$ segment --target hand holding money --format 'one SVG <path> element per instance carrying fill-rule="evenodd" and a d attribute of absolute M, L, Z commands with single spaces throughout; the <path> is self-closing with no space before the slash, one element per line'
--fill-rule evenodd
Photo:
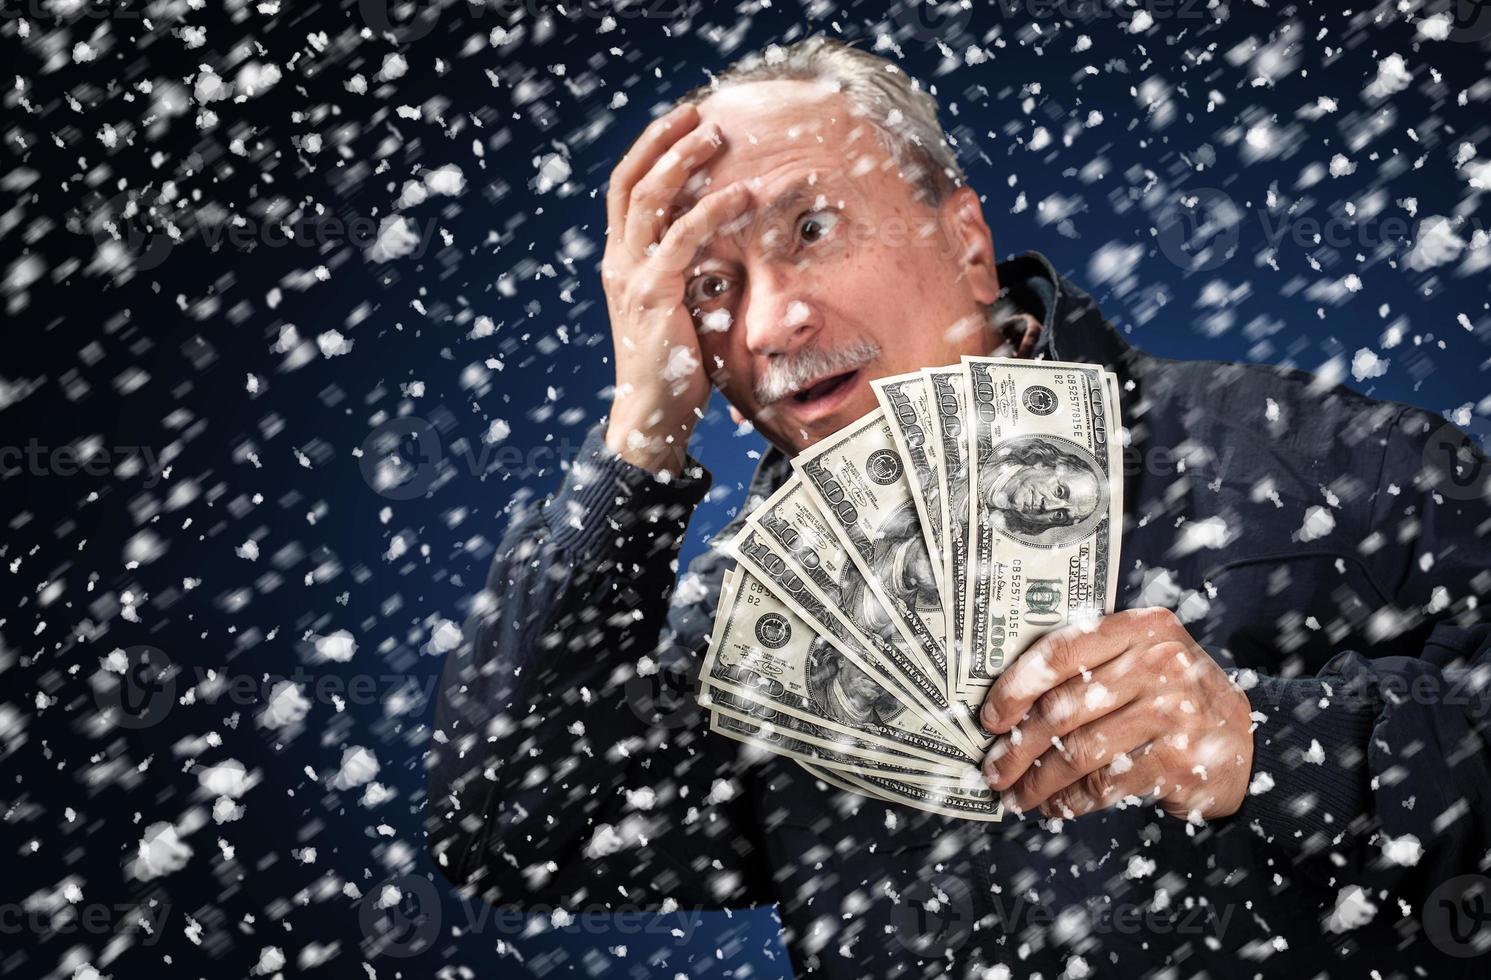
<path fill-rule="evenodd" d="M 1077 624 L 1046 634 L 994 682 L 981 714 L 985 728 L 999 735 L 984 763 L 984 774 L 1012 809 L 1038 809 L 1046 815 L 1072 818 L 1129 797 L 1153 796 L 1169 814 L 1186 819 L 1210 819 L 1232 814 L 1242 805 L 1252 767 L 1251 707 L 1247 697 L 1192 638 L 1171 610 L 1156 608 L 1119 612 L 1092 624 Z"/>
<path fill-rule="evenodd" d="M 993 738 L 978 716 L 994 681 L 1042 634 L 1113 611 L 1122 505 L 1117 379 L 1097 365 L 966 357 L 961 364 L 874 381 L 879 409 L 816 444 L 793 461 L 795 475 L 745 520 L 741 533 L 725 547 L 740 563 L 727 577 L 701 678 L 700 702 L 712 711 L 712 730 L 788 757 L 839 788 L 952 816 L 995 821 L 1003 812 L 979 769 Z"/>

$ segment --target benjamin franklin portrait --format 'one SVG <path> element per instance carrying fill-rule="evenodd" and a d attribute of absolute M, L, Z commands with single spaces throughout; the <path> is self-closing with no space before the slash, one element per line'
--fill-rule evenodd
<path fill-rule="evenodd" d="M 930 557 L 914 504 L 909 501 L 894 511 L 877 530 L 872 561 L 877 580 L 908 607 L 922 613 L 942 610 L 942 604 L 933 575 Z"/>
<path fill-rule="evenodd" d="M 862 729 L 868 726 L 889 726 L 902 709 L 898 698 L 886 690 L 881 683 L 859 668 L 821 636 L 813 642 L 808 655 L 808 685 L 810 696 L 821 707 L 824 717 L 851 728 Z"/>
<path fill-rule="evenodd" d="M 1107 478 L 1088 451 L 1070 440 L 1048 434 L 1016 437 L 1000 444 L 987 458 L 979 460 L 978 489 L 982 514 L 997 530 L 1018 541 L 1038 547 L 1060 546 L 1082 539 L 1106 513 L 1110 497 Z"/>

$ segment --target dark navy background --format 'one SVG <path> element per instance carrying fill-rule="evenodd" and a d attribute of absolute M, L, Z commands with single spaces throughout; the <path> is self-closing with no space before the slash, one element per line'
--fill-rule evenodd
<path fill-rule="evenodd" d="M 84 904 L 108 907 L 101 928 L 54 932 L 8 904 L 0 968 L 33 977 L 91 962 L 113 976 L 244 975 L 271 945 L 337 976 L 433 975 L 446 962 L 486 975 L 783 976 L 790 973 L 771 910 L 704 914 L 675 936 L 673 918 L 534 920 L 526 928 L 459 900 L 423 853 L 424 762 L 441 623 L 462 621 L 514 501 L 553 489 L 564 461 L 608 403 L 610 335 L 598 274 L 608 170 L 654 112 L 740 54 L 811 31 L 896 40 L 903 65 L 936 91 L 1002 256 L 1034 248 L 1095 295 L 1133 343 L 1168 357 L 1255 360 L 1342 372 L 1368 347 L 1390 363 L 1359 389 L 1442 412 L 1481 402 L 1464 427 L 1485 436 L 1491 332 L 1486 274 L 1404 266 L 1418 218 L 1461 213 L 1465 240 L 1488 216 L 1455 155 L 1462 142 L 1489 156 L 1485 40 L 1422 41 L 1413 28 L 1331 8 L 1153 4 L 1150 30 L 1092 4 L 1064 3 L 1073 27 L 1040 2 L 908 11 L 822 4 L 703 8 L 692 22 L 616 12 L 609 30 L 592 6 L 425 7 L 414 22 L 367 2 L 188 16 L 209 28 L 204 48 L 186 49 L 166 16 L 32 25 L 76 44 L 104 22 L 116 41 L 92 61 L 49 65 L 43 46 L 4 21 L 8 68 L 28 85 L 6 94 L 7 155 L 33 177 L 7 184 L 3 263 L 43 269 L 37 281 L 8 286 L 0 444 L 51 451 L 94 435 L 117 462 L 141 445 L 172 454 L 170 476 L 151 488 L 143 475 L 69 473 L 6 461 L 0 661 L 9 708 L 0 735 L 9 903 L 77 875 Z M 216 202 L 249 215 L 253 202 L 278 193 L 336 215 L 383 217 L 418 167 L 461 167 L 467 188 L 404 209 L 421 230 L 444 229 L 420 255 L 378 263 L 342 242 L 210 246 L 191 232 L 172 245 L 156 217 L 127 218 L 121 234 L 141 266 L 132 277 L 90 268 L 98 248 L 85 220 L 121 188 L 177 180 L 188 229 Z M 252 36 L 248 57 L 293 66 L 267 94 L 215 106 L 217 129 L 197 130 L 192 109 L 155 133 L 137 123 L 111 148 L 94 137 L 102 125 L 141 117 L 140 77 L 186 79 Z M 148 825 L 210 804 L 192 768 L 232 758 L 258 774 L 241 820 L 197 829 L 186 868 L 146 884 L 127 881 L 122 869 Z M 261 698 L 178 701 L 206 669 L 262 681 L 303 668 L 309 678 L 370 676 L 377 695 L 362 705 L 315 696 L 304 730 L 292 739 L 254 724 Z M 763 443 L 733 427 L 718 400 L 693 441 L 716 486 L 692 524 L 685 562 L 733 515 Z M 111 649 L 154 647 L 176 665 L 172 698 L 94 678 Z M 348 744 L 372 748 L 394 798 L 370 808 L 327 784 Z M 166 909 L 163 934 L 106 956 L 126 905 L 156 900 Z M 412 455 L 415 496 L 376 491 L 364 473 L 395 442 Z M 1363 95 L 1388 54 L 1405 58 L 1410 84 L 1381 101 Z M 358 644 L 350 663 L 316 661 L 311 638 L 345 628 Z M 396 35 L 317 53 L 306 37 L 371 26 Z M 1271 119 L 1285 151 L 1249 162 L 1246 131 Z M 407 74 L 352 94 L 347 78 L 376 75 L 393 52 L 408 59 Z M 91 719 L 122 696 L 139 725 L 100 732 Z M 1301 173 L 1342 153 L 1356 171 L 1298 188 Z M 315 355 L 292 371 L 278 345 L 290 324 Z M 402 881 L 406 901 L 384 915 L 359 896 Z M 1357 222 L 1343 208 L 1376 190 L 1387 196 L 1381 216 Z M 1335 244 L 1296 237 L 1304 219 L 1335 220 Z M 566 157 L 568 182 L 537 187 L 544 156 Z M 326 359 L 313 346 L 331 328 L 353 342 L 350 353 Z M 1360 282 L 1334 300 L 1310 289 L 1354 274 Z M 165 550 L 130 566 L 143 527 Z M 1279 57 L 1228 59 L 1252 39 Z M 1101 256 L 1136 248 L 1115 279 Z M 1299 114 L 1324 96 L 1338 107 L 1314 120 Z M 1267 240 L 1287 207 L 1296 208 L 1276 249 Z M 1379 338 L 1403 317 L 1403 341 L 1387 350 Z M 1350 141 L 1376 118 L 1383 131 L 1359 148 Z M 509 435 L 490 447 L 481 438 L 499 418 Z M 414 698 L 406 714 L 386 710 L 396 691 Z M 492 318 L 492 335 L 470 337 L 476 315 Z M 247 155 L 223 152 L 232 133 L 245 137 Z M 1403 229 L 1377 246 L 1389 214 Z M 1283 205 L 1262 218 L 1271 187 Z M 976 43 L 988 60 L 962 63 Z M 254 538 L 258 560 L 236 553 Z"/>

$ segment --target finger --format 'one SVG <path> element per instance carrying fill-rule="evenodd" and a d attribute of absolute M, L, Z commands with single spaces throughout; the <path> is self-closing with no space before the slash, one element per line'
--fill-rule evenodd
<path fill-rule="evenodd" d="M 1105 625 L 1113 616 L 1101 620 L 1068 625 L 1043 635 L 1012 663 L 996 680 L 986 696 L 981 713 L 981 723 L 986 730 L 996 733 L 1005 732 L 1021 721 L 1037 698 L 1058 685 L 1121 654 L 1128 646 L 1123 628 Z"/>
<path fill-rule="evenodd" d="M 1135 701 L 1091 723 L 1075 729 L 1047 749 L 1008 792 L 1020 810 L 1029 811 L 1038 808 L 1093 773 L 1110 765 L 1117 759 L 1152 741 L 1163 733 L 1166 723 L 1163 717 L 1148 709 L 1144 703 Z"/>
<path fill-rule="evenodd" d="M 1025 776 L 1031 764 L 1053 748 L 1053 742 L 1133 702 L 1139 695 L 1141 684 L 1127 657 L 1119 657 L 1099 666 L 1096 670 L 1079 675 L 1058 685 L 1038 698 L 1020 724 L 996 739 L 983 763 L 984 776 L 993 790 L 1006 790 Z"/>
<path fill-rule="evenodd" d="M 1093 771 L 1052 796 L 1043 809 L 1050 815 L 1070 819 L 1118 804 L 1128 799 L 1162 798 L 1174 789 L 1164 770 L 1156 743 L 1151 742 L 1115 757 L 1114 761 Z"/>
<path fill-rule="evenodd" d="M 652 121 L 641 133 L 611 172 L 607 192 L 607 204 L 608 236 L 619 240 L 625 221 L 627 204 L 634 186 L 651 168 L 661 153 L 698 124 L 698 110 L 694 104 L 686 104 L 677 107 Z"/>
<path fill-rule="evenodd" d="M 723 144 L 719 126 L 711 123 L 689 133 L 664 151 L 649 170 L 633 187 L 626 206 L 623 235 L 625 244 L 635 259 L 640 260 L 646 255 L 648 247 L 660 241 L 665 231 L 671 207 L 684 189 L 694 171 L 715 155 Z"/>
<path fill-rule="evenodd" d="M 745 183 L 737 182 L 703 197 L 671 225 L 649 261 L 649 267 L 661 273 L 677 274 L 690 268 L 696 263 L 699 251 L 710 241 L 725 229 L 731 220 L 745 212 L 750 202 L 750 195 Z"/>

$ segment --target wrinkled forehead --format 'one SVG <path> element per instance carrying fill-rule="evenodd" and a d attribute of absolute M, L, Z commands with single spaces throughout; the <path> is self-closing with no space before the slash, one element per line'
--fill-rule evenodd
<path fill-rule="evenodd" d="M 869 119 L 854 115 L 850 101 L 830 83 L 804 81 L 768 81 L 726 86 L 698 105 L 702 125 L 712 122 L 719 126 L 726 141 L 721 153 L 706 167 L 715 182 L 725 182 L 758 176 L 775 169 L 793 164 L 842 167 L 856 155 L 874 152 L 884 155 Z"/>

